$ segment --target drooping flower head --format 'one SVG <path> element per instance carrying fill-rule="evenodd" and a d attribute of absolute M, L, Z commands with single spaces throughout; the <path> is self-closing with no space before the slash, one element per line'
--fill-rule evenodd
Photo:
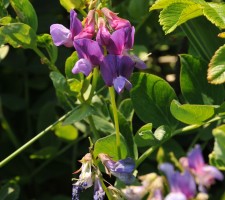
<path fill-rule="evenodd" d="M 72 186 L 72 200 L 78 200 L 79 198 L 80 192 L 84 191 L 83 190 L 88 188 L 92 186 L 93 184 L 92 167 L 93 163 L 91 154 L 89 153 L 88 152 L 80 161 L 82 164 L 81 169 L 78 169 L 80 170 L 74 172 L 74 174 L 79 172 L 80 171 L 82 172 L 80 173 L 78 181 L 74 184 Z"/>
<path fill-rule="evenodd" d="M 132 158 L 128 158 L 117 161 L 117 162 L 112 160 L 107 154 L 100 153 L 98 156 L 105 167 L 106 173 L 110 175 L 112 174 L 123 182 L 128 185 L 132 183 L 135 179 L 133 172 L 135 168 L 135 164 L 133 159 Z"/>
<path fill-rule="evenodd" d="M 105 196 L 105 192 L 102 187 L 99 177 L 99 175 L 97 174 L 95 175 L 94 188 L 94 194 L 93 199 L 96 200 L 103 200 Z"/>
<path fill-rule="evenodd" d="M 195 182 L 191 174 L 187 171 L 185 171 L 182 173 L 179 172 L 174 170 L 174 167 L 169 163 L 165 163 L 160 165 L 159 169 L 164 172 L 166 176 L 169 183 L 170 189 L 170 193 L 166 196 L 165 200 L 186 200 L 194 197 L 196 193 L 196 187 Z"/>
<path fill-rule="evenodd" d="M 77 13 L 73 10 L 71 10 L 70 13 L 70 29 L 69 29 L 64 26 L 60 24 L 54 24 L 50 26 L 50 33 L 52 37 L 54 44 L 57 46 L 63 45 L 67 47 L 72 47 L 73 45 L 73 43 L 74 37 L 80 33 L 82 29 L 82 25 L 81 21 L 77 18 Z"/>
<path fill-rule="evenodd" d="M 199 185 L 199 189 L 201 192 L 205 192 L 205 187 L 208 188 L 213 184 L 215 183 L 215 180 L 223 180 L 223 175 L 216 167 L 206 164 L 203 158 L 200 146 L 198 145 L 197 144 L 193 150 L 189 152 L 187 157 L 188 167 L 193 174 L 194 174 L 196 181 Z"/>

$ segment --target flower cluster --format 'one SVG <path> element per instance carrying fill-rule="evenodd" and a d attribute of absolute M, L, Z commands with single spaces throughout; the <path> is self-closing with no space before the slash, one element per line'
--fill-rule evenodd
<path fill-rule="evenodd" d="M 100 10 L 90 10 L 87 16 L 84 20 L 84 26 L 82 26 L 82 22 L 77 18 L 77 13 L 73 10 L 70 11 L 70 30 L 60 24 L 54 24 L 50 26 L 50 31 L 54 44 L 57 46 L 63 45 L 67 47 L 74 47 L 76 50 L 79 58 L 72 70 L 72 73 L 76 74 L 80 72 L 87 76 L 91 73 L 93 68 L 99 66 L 103 80 L 108 87 L 113 86 L 118 93 L 121 93 L 125 88 L 129 90 L 131 86 L 129 79 L 134 68 L 135 67 L 142 69 L 146 68 L 146 64 L 134 55 L 129 55 L 128 51 L 133 47 L 135 30 L 128 20 L 118 17 L 117 14 L 111 11 L 107 8 L 103 8 Z"/>
<path fill-rule="evenodd" d="M 181 163 L 182 172 L 176 171 L 171 163 L 164 163 L 159 166 L 159 169 L 165 174 L 166 178 L 169 188 L 169 192 L 164 199 L 163 194 L 164 193 L 163 186 L 163 181 L 162 177 L 157 175 L 154 173 L 148 174 L 139 178 L 141 181 L 141 185 L 137 186 L 129 186 L 122 190 L 126 199 L 131 200 L 140 200 L 149 193 L 148 200 L 187 200 L 191 199 L 202 200 L 207 200 L 208 198 L 207 189 L 217 180 L 223 180 L 223 174 L 215 167 L 209 165 L 205 163 L 202 154 L 199 144 L 193 149 L 188 153 L 187 157 L 180 158 L 180 165 Z"/>
<path fill-rule="evenodd" d="M 102 184 L 103 180 L 99 180 L 102 179 L 102 175 L 98 167 L 93 162 L 92 154 L 88 153 L 79 161 L 83 164 L 82 165 L 80 169 L 73 173 L 77 173 L 81 171 L 79 178 L 73 185 L 72 192 L 72 200 L 79 200 L 80 194 L 82 191 L 94 185 L 94 192 L 93 199 L 96 200 L 103 200 L 105 196 L 105 192 L 103 189 Z M 106 173 L 110 175 L 112 174 L 113 175 L 123 182 L 128 185 L 132 183 L 135 179 L 133 172 L 135 168 L 135 164 L 133 160 L 134 159 L 128 158 L 124 159 L 117 161 L 117 162 L 113 160 L 106 154 L 101 153 L 98 156 L 105 168 Z M 108 190 L 112 192 L 113 195 L 121 195 L 122 193 L 118 190 L 115 188 L 111 186 L 109 186 Z"/>

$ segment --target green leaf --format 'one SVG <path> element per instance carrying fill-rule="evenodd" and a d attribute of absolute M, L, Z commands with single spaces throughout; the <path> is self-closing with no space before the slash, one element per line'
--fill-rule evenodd
<path fill-rule="evenodd" d="M 148 123 L 146 124 L 139 129 L 135 135 L 134 139 L 136 144 L 137 144 L 138 147 L 142 147 L 155 145 L 156 144 L 156 140 L 153 134 L 152 129 L 152 124 L 150 123 Z"/>
<path fill-rule="evenodd" d="M 0 46 L 4 44 L 8 43 L 14 47 L 15 48 L 23 47 L 24 48 L 34 48 L 36 45 L 36 35 L 32 28 L 29 26 L 25 24 L 21 23 L 13 23 L 0 27 Z"/>
<path fill-rule="evenodd" d="M 78 132 L 77 130 L 74 126 L 70 125 L 62 125 L 60 122 L 55 128 L 55 132 L 56 136 L 57 136 L 62 139 L 69 141 L 75 140 L 78 136 Z"/>
<path fill-rule="evenodd" d="M 134 73 L 131 80 L 133 87 L 130 94 L 134 109 L 139 118 L 146 123 L 152 123 L 154 127 L 158 127 L 162 125 L 166 125 L 174 128 L 177 124 L 177 119 L 176 121 L 170 112 L 170 104 L 172 100 L 177 98 L 175 93 L 172 87 L 164 80 L 154 75 L 149 74 L 145 73 Z"/>
<path fill-rule="evenodd" d="M 172 115 L 178 120 L 184 123 L 189 124 L 203 124 L 205 120 L 206 120 L 213 116 L 214 114 L 214 107 L 209 105 L 194 105 L 186 104 L 182 105 L 178 102 L 175 100 L 173 100 L 170 108 Z"/>
<path fill-rule="evenodd" d="M 222 29 L 224 29 L 225 27 L 225 5 L 220 3 L 208 3 L 206 7 L 205 5 L 203 11 L 205 17 L 214 24 L 218 27 Z"/>
<path fill-rule="evenodd" d="M 169 0 L 171 1 L 165 0 L 158 0 L 150 7 L 150 11 L 158 9 L 163 9 L 171 5 L 171 4 L 178 3 L 186 4 L 188 7 L 188 5 L 199 4 L 205 4 L 205 1 L 203 0 Z"/>
<path fill-rule="evenodd" d="M 15 20 L 11 17 L 9 16 L 5 16 L 7 17 L 0 18 L 0 25 L 6 25 L 10 23 L 16 22 L 16 20 Z"/>
<path fill-rule="evenodd" d="M 209 161 L 210 165 L 212 165 L 216 167 L 220 170 L 225 170 L 225 162 L 223 160 L 216 158 L 216 156 L 214 152 L 213 151 L 210 155 L 209 153 Z"/>
<path fill-rule="evenodd" d="M 167 7 L 160 12 L 159 21 L 162 26 L 163 26 L 163 30 L 164 30 L 166 34 L 170 33 L 175 30 L 178 26 L 193 18 L 197 17 L 203 14 L 201 7 L 202 6 L 198 4 L 186 5 L 188 4 L 179 3 L 176 3 L 172 4 Z"/>
<path fill-rule="evenodd" d="M 214 157 L 217 161 L 221 160 L 223 165 L 223 168 L 225 168 L 225 138 L 225 125 L 222 125 L 218 127 L 213 130 L 213 134 L 215 138 L 214 148 L 213 151 L 213 155 Z"/>
<path fill-rule="evenodd" d="M 52 63 L 55 63 L 57 59 L 58 55 L 58 49 L 53 43 L 51 35 L 47 34 L 43 34 L 39 36 L 37 36 L 37 45 L 41 47 L 46 48 L 47 51 L 49 56 Z"/>
<path fill-rule="evenodd" d="M 122 101 L 119 106 L 119 110 L 123 115 L 126 119 L 128 121 L 132 121 L 133 116 L 134 112 L 133 105 L 131 99 L 126 99 Z"/>
<path fill-rule="evenodd" d="M 67 78 L 70 78 L 81 77 L 80 74 L 80 73 L 76 75 L 75 76 L 72 72 L 72 70 L 75 64 L 78 60 L 79 59 L 76 51 L 75 51 L 71 54 L 72 55 L 68 57 L 65 64 L 65 73 Z"/>
<path fill-rule="evenodd" d="M 104 118 L 102 117 L 100 117 L 96 115 L 92 115 L 93 119 L 95 125 L 97 130 L 101 131 L 101 132 L 110 134 L 115 133 L 115 129 L 113 124 Z"/>
<path fill-rule="evenodd" d="M 63 125 L 65 125 L 72 124 L 81 120 L 89 116 L 93 113 L 94 110 L 91 105 L 85 104 L 86 103 L 82 104 L 81 105 L 76 107 L 68 118 L 67 117 L 63 123 Z"/>
<path fill-rule="evenodd" d="M 224 60 L 225 54 L 225 45 L 223 45 L 216 51 L 209 64 L 208 73 L 208 74 L 207 78 L 210 83 L 215 84 L 220 84 L 225 82 L 225 58 Z"/>
<path fill-rule="evenodd" d="M 11 182 L 13 183 L 8 182 L 8 183 L 2 186 L 0 190 L 0 199 L 3 200 L 17 200 L 19 196 L 20 192 L 20 189 L 18 184 Z"/>
<path fill-rule="evenodd" d="M 29 25 L 34 31 L 35 32 L 37 31 L 38 23 L 38 21 L 36 13 L 32 5 L 29 0 L 10 0 L 10 2 L 18 17 L 20 21 L 24 23 Z"/>
<path fill-rule="evenodd" d="M 31 160 L 32 159 L 48 159 L 55 155 L 57 151 L 57 148 L 53 146 L 48 146 L 46 147 L 45 147 L 34 153 L 29 156 Z"/>
<path fill-rule="evenodd" d="M 99 139 L 99 140 L 96 141 L 94 148 L 94 156 L 97 157 L 99 153 L 103 153 L 107 154 L 115 160 L 119 160 L 119 159 L 116 147 L 116 135 L 114 134 L 107 136 Z M 125 141 L 124 140 L 122 136 L 121 138 L 121 142 L 120 146 L 121 152 L 121 157 L 122 159 L 126 158 L 127 154 L 127 150 Z"/>
<path fill-rule="evenodd" d="M 69 13 L 71 9 L 79 9 L 77 10 L 81 9 L 84 9 L 85 7 L 84 0 L 60 0 L 60 3 Z"/>
<path fill-rule="evenodd" d="M 184 97 L 188 102 L 188 103 L 195 104 L 206 104 L 211 105 L 209 104 L 220 105 L 223 101 L 225 96 L 223 90 L 224 92 L 224 89 L 222 85 L 215 85 L 209 84 L 206 77 L 207 75 L 207 63 L 190 55 L 186 55 L 182 54 L 184 55 L 180 55 L 181 68 L 180 79 L 180 84 L 182 93 Z"/>

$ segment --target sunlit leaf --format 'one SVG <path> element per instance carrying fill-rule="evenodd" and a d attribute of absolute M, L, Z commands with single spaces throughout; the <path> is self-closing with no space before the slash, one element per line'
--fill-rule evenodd
<path fill-rule="evenodd" d="M 208 73 L 208 74 L 207 78 L 210 83 L 215 84 L 220 84 L 225 82 L 225 45 L 223 45 L 216 51 L 209 64 Z"/>
<path fill-rule="evenodd" d="M 38 23 L 38 21 L 36 13 L 32 5 L 29 0 L 10 0 L 10 2 L 18 17 L 20 21 L 24 23 L 29 25 L 34 31 L 35 32 L 37 31 Z"/>
<path fill-rule="evenodd" d="M 0 45 L 2 45 L 8 43 L 14 47 L 15 48 L 23 47 L 24 48 L 34 48 L 36 45 L 36 35 L 31 27 L 25 24 L 21 23 L 14 23 L 10 24 L 0 27 Z"/>
<path fill-rule="evenodd" d="M 96 158 L 99 153 L 103 153 L 107 154 L 115 160 L 119 160 L 118 154 L 116 146 L 116 135 L 114 134 L 107 136 L 99 139 L 99 140 L 96 141 L 94 151 L 94 155 Z M 121 137 L 121 142 L 120 146 L 121 152 L 121 157 L 122 159 L 126 158 L 127 154 L 127 150 L 126 145 L 124 141 L 123 137 Z"/>
<path fill-rule="evenodd" d="M 85 7 L 84 0 L 60 0 L 60 3 L 68 12 L 72 9 L 84 9 Z"/>
<path fill-rule="evenodd" d="M 185 104 L 181 105 L 180 103 L 175 100 L 173 100 L 170 108 L 172 115 L 178 120 L 184 123 L 189 124 L 200 124 L 204 123 L 204 121 L 208 119 L 214 115 L 214 107 L 209 105 L 197 105 Z"/>
<path fill-rule="evenodd" d="M 78 132 L 76 128 L 74 126 L 70 125 L 63 125 L 59 123 L 55 128 L 55 132 L 56 136 L 57 136 L 62 139 L 70 141 L 75 140 L 78 136 Z"/>

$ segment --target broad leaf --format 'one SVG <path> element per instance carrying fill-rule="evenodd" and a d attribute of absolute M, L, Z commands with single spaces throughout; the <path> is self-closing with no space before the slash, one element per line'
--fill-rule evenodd
<path fill-rule="evenodd" d="M 217 3 L 208 3 L 207 7 L 205 4 L 203 11 L 205 17 L 206 15 L 206 18 L 218 27 L 222 29 L 224 29 L 225 27 L 225 5 L 220 3 L 221 4 Z"/>
<path fill-rule="evenodd" d="M 107 154 L 115 160 L 119 160 L 119 159 L 116 146 L 116 136 L 117 135 L 114 134 L 101 138 L 100 139 L 96 141 L 94 148 L 94 156 L 97 157 L 99 153 L 103 153 Z M 127 150 L 126 145 L 124 141 L 123 137 L 121 137 L 121 142 L 120 146 L 121 152 L 121 157 L 122 159 L 126 158 L 127 154 Z"/>
<path fill-rule="evenodd" d="M 115 133 L 115 129 L 113 124 L 104 118 L 96 115 L 92 115 L 94 123 L 96 127 L 96 129 L 106 134 L 110 134 Z"/>
<path fill-rule="evenodd" d="M 134 112 L 132 103 L 131 99 L 127 99 L 123 100 L 119 106 L 119 110 L 123 115 L 126 119 L 128 121 L 132 121 L 133 115 Z"/>
<path fill-rule="evenodd" d="M 65 125 L 72 124 L 81 120 L 89 116 L 93 113 L 94 109 L 90 105 L 86 104 L 81 104 L 81 105 L 76 107 L 71 114 L 63 123 L 63 125 Z"/>
<path fill-rule="evenodd" d="M 206 120 L 213 116 L 214 114 L 214 107 L 209 105 L 196 105 L 186 104 L 182 105 L 178 102 L 175 100 L 173 100 L 170 108 L 172 115 L 178 120 L 184 123 L 189 124 L 203 124 L 205 120 Z"/>
<path fill-rule="evenodd" d="M 181 55 L 180 58 L 181 65 L 180 82 L 181 90 L 183 95 L 188 102 L 188 103 L 195 104 L 212 104 L 219 105 L 223 102 L 224 98 L 224 89 L 222 85 L 215 85 L 209 84 L 206 77 L 207 75 L 207 63 L 190 55 Z"/>
<path fill-rule="evenodd" d="M 188 5 L 181 3 L 174 3 L 164 9 L 160 12 L 160 18 L 159 20 L 161 25 L 163 26 L 163 30 L 164 30 L 166 34 L 170 33 L 176 29 L 177 27 L 178 26 L 191 19 L 199 16 L 203 14 L 202 12 L 201 5 L 198 4 Z"/>
<path fill-rule="evenodd" d="M 153 134 L 152 129 L 152 125 L 151 123 L 147 123 L 138 130 L 134 138 L 135 139 L 135 143 L 136 143 L 138 147 L 150 146 L 155 144 L 156 140 Z"/>
<path fill-rule="evenodd" d="M 209 64 L 208 73 L 207 79 L 208 79 L 210 83 L 215 84 L 220 84 L 225 82 L 225 45 L 223 45 L 216 51 Z"/>
<path fill-rule="evenodd" d="M 38 21 L 36 13 L 32 5 L 29 0 L 10 0 L 10 2 L 18 17 L 20 21 L 24 23 L 29 25 L 35 32 L 37 31 L 38 23 Z"/>
<path fill-rule="evenodd" d="M 131 98 L 135 111 L 140 119 L 146 123 L 152 123 L 154 127 L 158 127 L 162 125 L 166 125 L 172 128 L 177 125 L 177 121 L 173 117 L 170 112 L 170 104 L 172 100 L 177 98 L 175 93 L 172 87 L 164 80 L 154 75 L 149 74 L 145 73 L 134 73 L 132 77 L 132 83 L 133 87 L 131 90 Z"/>
<path fill-rule="evenodd" d="M 78 137 L 78 133 L 77 129 L 73 126 L 71 125 L 63 125 L 60 123 L 55 127 L 55 131 L 54 129 L 56 136 L 57 136 L 62 139 L 69 141 L 73 141 L 74 140 Z"/>
<path fill-rule="evenodd" d="M 25 24 L 21 23 L 13 23 L 11 24 L 10 24 L 0 27 L 0 46 L 4 44 L 8 43 L 14 47 L 15 48 L 23 47 L 24 48 L 34 48 L 36 45 L 36 35 L 32 28 L 29 26 Z"/>
<path fill-rule="evenodd" d="M 69 13 L 71 9 L 79 9 L 77 10 L 81 9 L 84 9 L 85 7 L 84 1 L 82 0 L 60 0 L 60 3 Z"/>

